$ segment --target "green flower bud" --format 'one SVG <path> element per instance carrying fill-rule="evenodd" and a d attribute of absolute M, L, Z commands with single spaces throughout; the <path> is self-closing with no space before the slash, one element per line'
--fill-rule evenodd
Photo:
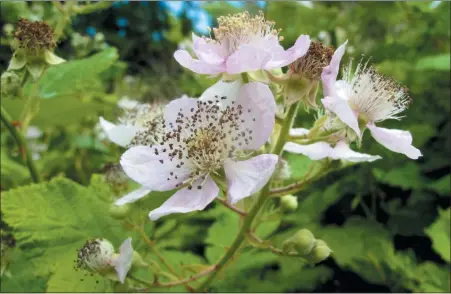
<path fill-rule="evenodd" d="M 314 247 L 316 241 L 314 236 L 309 230 L 305 229 L 300 229 L 302 230 L 297 231 L 294 235 L 285 241 L 282 246 L 282 250 L 286 253 L 291 254 L 289 253 L 303 255 L 307 255 L 311 252 Z"/>
<path fill-rule="evenodd" d="M 288 212 L 292 212 L 296 210 L 298 206 L 298 202 L 297 197 L 296 197 L 292 195 L 286 195 L 280 198 L 280 205 L 283 211 Z"/>
<path fill-rule="evenodd" d="M 5 72 L 1 75 L 1 91 L 2 95 L 9 96 L 16 96 L 19 94 L 21 87 L 21 80 L 17 74 L 13 72 L 7 72 L 9 71 Z"/>
<path fill-rule="evenodd" d="M 140 268 L 144 268 L 148 266 L 148 265 L 143 259 L 139 253 L 135 251 L 133 251 L 132 263 L 132 267 Z"/>
<path fill-rule="evenodd" d="M 8 23 L 3 26 L 3 32 L 4 32 L 6 36 L 11 37 L 13 36 L 14 28 L 15 27 L 11 24 Z"/>
<path fill-rule="evenodd" d="M 131 211 L 131 206 L 128 204 L 124 204 L 126 205 L 119 206 L 112 204 L 111 205 L 109 211 L 110 214 L 112 218 L 120 220 L 121 219 L 123 219 L 129 215 Z"/>
<path fill-rule="evenodd" d="M 332 251 L 328 246 L 323 240 L 318 239 L 315 244 L 313 248 L 307 258 L 308 260 L 311 264 L 315 264 L 327 259 Z"/>

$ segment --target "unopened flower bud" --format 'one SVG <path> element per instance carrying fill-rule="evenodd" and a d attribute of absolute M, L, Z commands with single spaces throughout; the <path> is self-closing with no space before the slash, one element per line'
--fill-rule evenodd
<path fill-rule="evenodd" d="M 11 24 L 8 23 L 3 26 L 3 32 L 4 32 L 6 36 L 11 37 L 13 36 L 14 28 L 15 27 Z"/>
<path fill-rule="evenodd" d="M 116 206 L 118 205 L 111 204 L 109 211 L 110 214 L 112 218 L 117 219 L 123 219 L 129 215 L 131 211 L 131 208 L 129 204 L 125 204 L 121 206 Z"/>
<path fill-rule="evenodd" d="M 111 270 L 111 261 L 113 257 L 114 252 L 114 248 L 112 244 L 108 240 L 100 238 L 101 239 L 96 239 L 88 240 L 83 247 L 79 250 L 78 254 L 78 258 L 76 264 L 76 268 L 87 269 L 94 272 L 97 272 L 102 274 L 106 272 Z"/>
<path fill-rule="evenodd" d="M 280 198 L 280 205 L 283 211 L 290 212 L 292 212 L 296 210 L 298 206 L 298 202 L 297 197 L 296 197 L 292 195 L 286 195 Z"/>
<path fill-rule="evenodd" d="M 302 230 L 297 231 L 294 235 L 285 241 L 282 246 L 282 250 L 286 253 L 293 253 L 301 255 L 309 255 L 314 247 L 316 241 L 314 236 L 309 230 L 305 229 L 300 229 Z"/>
<path fill-rule="evenodd" d="M 311 264 L 315 264 L 327 259 L 332 251 L 328 246 L 323 240 L 318 239 L 315 244 L 313 248 L 307 258 L 308 260 Z"/>
<path fill-rule="evenodd" d="M 21 88 L 21 81 L 19 77 L 16 73 L 5 71 L 1 76 L 1 91 L 2 95 L 9 96 L 17 96 Z"/>

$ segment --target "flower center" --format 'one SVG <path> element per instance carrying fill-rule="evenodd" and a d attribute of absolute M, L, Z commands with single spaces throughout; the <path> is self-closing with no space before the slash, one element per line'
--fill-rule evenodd
<path fill-rule="evenodd" d="M 352 74 L 352 60 L 344 70 L 344 79 L 351 85 L 350 92 L 349 103 L 354 106 L 357 112 L 365 117 L 368 121 L 375 122 L 382 121 L 388 119 L 399 119 L 398 114 L 405 110 L 411 102 L 411 100 L 407 93 L 407 89 L 403 87 L 393 80 L 379 73 L 372 67 L 360 62 L 357 66 L 356 70 Z"/>
<path fill-rule="evenodd" d="M 263 12 L 260 11 L 258 15 L 252 16 L 246 11 L 246 12 L 225 16 L 218 17 L 218 28 L 213 28 L 214 39 L 226 48 L 228 54 L 232 54 L 238 49 L 240 45 L 247 44 L 257 44 L 262 40 L 270 36 L 276 36 L 279 34 L 280 30 L 273 29 L 275 22 L 265 20 Z"/>
<path fill-rule="evenodd" d="M 130 143 L 129 146 L 147 145 L 148 146 L 161 142 L 162 138 L 164 134 L 163 119 L 163 104 L 159 103 L 153 104 L 146 104 L 140 105 L 130 110 L 126 111 L 125 115 L 119 121 L 124 124 L 136 126 L 142 128 L 142 130 L 138 131 L 135 136 Z"/>
<path fill-rule="evenodd" d="M 178 162 L 177 169 L 186 164 L 191 171 L 189 183 L 191 183 L 200 178 L 205 179 L 208 174 L 217 172 L 223 165 L 226 159 L 236 159 L 240 154 L 240 150 L 246 147 L 252 139 L 252 130 L 246 126 L 246 119 L 243 115 L 245 111 L 251 113 L 251 109 L 244 109 L 242 105 L 237 105 L 233 102 L 228 106 L 223 108 L 218 105 L 220 100 L 226 100 L 227 97 L 216 97 L 217 101 L 197 101 L 197 106 L 187 110 L 181 109 L 177 114 L 177 118 L 174 123 L 169 123 L 170 130 L 165 135 L 160 145 L 168 146 L 170 148 L 154 148 L 157 156 L 159 152 L 167 153 L 171 161 L 176 159 Z M 177 174 L 171 175 L 177 178 Z"/>

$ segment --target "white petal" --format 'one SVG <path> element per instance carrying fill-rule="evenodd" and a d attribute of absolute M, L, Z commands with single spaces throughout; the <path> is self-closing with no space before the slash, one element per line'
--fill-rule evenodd
<path fill-rule="evenodd" d="M 270 61 L 265 65 L 265 69 L 268 70 L 281 67 L 286 66 L 293 62 L 297 59 L 305 55 L 310 47 L 310 37 L 307 35 L 302 35 L 298 37 L 295 43 L 292 47 L 285 51 L 282 46 L 279 45 L 278 41 L 274 43 L 274 39 L 267 41 L 273 41 L 267 43 L 267 50 L 271 53 L 272 57 Z"/>
<path fill-rule="evenodd" d="M 226 62 L 227 72 L 230 74 L 237 74 L 245 72 L 256 71 L 264 68 L 264 67 L 271 59 L 271 54 L 263 48 L 259 48 L 259 47 L 248 44 L 239 47 L 239 49 L 230 56 L 228 57 Z"/>
<path fill-rule="evenodd" d="M 198 210 L 203 210 L 208 204 L 212 202 L 219 193 L 219 189 L 215 182 L 208 176 L 204 183 L 202 179 L 199 179 L 194 182 L 191 189 L 187 187 L 179 190 L 158 208 L 150 212 L 149 216 L 151 220 L 156 220 L 163 216 L 174 213 L 186 213 Z M 201 185 L 201 189 L 197 188 Z"/>
<path fill-rule="evenodd" d="M 416 148 L 412 145 L 412 137 L 410 132 L 406 131 L 376 127 L 374 124 L 369 124 L 366 126 L 370 129 L 371 134 L 376 141 L 391 151 L 404 154 L 408 157 L 412 159 L 418 159 L 422 154 L 420 150 Z"/>
<path fill-rule="evenodd" d="M 345 41 L 341 46 L 337 48 L 332 57 L 330 64 L 323 69 L 321 76 L 323 86 L 323 90 L 324 96 L 335 96 L 335 91 L 334 86 L 339 70 L 340 63 L 343 56 L 345 52 L 346 45 L 348 41 Z"/>
<path fill-rule="evenodd" d="M 142 198 L 151 192 L 152 191 L 144 187 L 141 187 L 129 193 L 117 200 L 116 200 L 114 204 L 117 206 L 121 206 L 128 203 L 132 203 Z"/>
<path fill-rule="evenodd" d="M 99 117 L 100 125 L 107 135 L 110 141 L 122 147 L 126 147 L 131 141 L 140 129 L 139 127 L 131 125 L 116 125 L 106 120 L 102 117 Z"/>
<path fill-rule="evenodd" d="M 242 199 L 247 197 L 260 190 L 268 181 L 273 173 L 278 160 L 278 156 L 273 154 L 263 154 L 244 161 L 240 161 L 236 162 L 229 159 L 225 162 L 224 167 L 228 185 L 228 198 L 231 203 L 235 203 Z"/>
<path fill-rule="evenodd" d="M 254 150 L 258 148 L 267 142 L 273 130 L 275 119 L 276 106 L 273 94 L 267 85 L 259 82 L 251 82 L 243 85 L 240 89 L 239 96 L 236 102 L 237 106 L 241 105 L 243 108 L 241 116 L 240 132 L 251 133 L 247 135 L 249 143 L 242 147 L 243 149 Z"/>
<path fill-rule="evenodd" d="M 185 180 L 187 179 L 190 173 L 190 169 L 186 166 L 190 165 L 187 161 L 182 159 L 184 164 L 176 157 L 171 160 L 168 155 L 169 146 L 164 145 L 149 146 L 135 146 L 126 151 L 122 156 L 120 162 L 125 173 L 132 179 L 150 190 L 161 191 L 167 191 L 175 188 Z M 162 151 L 166 148 L 166 152 Z"/>
<path fill-rule="evenodd" d="M 42 132 L 41 131 L 38 127 L 34 126 L 29 126 L 27 129 L 27 131 L 25 137 L 27 139 L 36 139 L 42 136 Z"/>
<path fill-rule="evenodd" d="M 193 33 L 192 36 L 193 49 L 198 58 L 203 61 L 213 64 L 220 65 L 226 60 L 222 56 L 222 49 L 220 45 L 216 43 L 212 43 L 206 42 L 204 38 L 199 37 Z"/>
<path fill-rule="evenodd" d="M 291 153 L 302 154 L 308 157 L 312 160 L 319 160 L 328 157 L 332 154 L 333 149 L 328 143 L 324 142 L 319 142 L 307 145 L 302 145 L 291 142 L 287 142 L 284 146 L 284 150 Z"/>
<path fill-rule="evenodd" d="M 306 135 L 308 134 L 310 130 L 303 128 L 292 128 L 291 130 L 290 128 L 289 135 L 292 136 L 301 136 Z"/>
<path fill-rule="evenodd" d="M 124 283 L 125 278 L 131 267 L 133 258 L 133 252 L 132 243 L 131 245 L 132 238 L 128 237 L 122 244 L 121 243 L 119 256 L 114 259 L 112 263 L 113 264 L 118 275 L 118 277 L 121 283 Z"/>
<path fill-rule="evenodd" d="M 343 141 L 339 142 L 338 142 L 334 148 L 330 157 L 333 159 L 339 159 L 348 161 L 353 162 L 372 162 L 376 160 L 383 158 L 377 155 L 372 155 L 356 152 L 350 149 L 349 145 Z"/>
<path fill-rule="evenodd" d="M 187 51 L 183 50 L 178 50 L 174 53 L 174 57 L 179 64 L 187 68 L 196 73 L 201 74 L 218 74 L 225 71 L 225 64 L 216 64 L 216 60 L 206 60 L 208 61 L 194 59 Z M 208 58 L 205 55 L 204 58 Z"/>
<path fill-rule="evenodd" d="M 126 95 L 125 97 L 121 98 L 117 103 L 120 108 L 127 110 L 131 110 L 135 108 L 140 104 L 138 101 L 129 99 Z"/>
<path fill-rule="evenodd" d="M 356 115 L 349 105 L 347 101 L 337 97 L 328 96 L 321 100 L 325 108 L 334 113 L 338 116 L 340 120 L 354 130 L 357 136 L 361 137 L 360 130 L 358 124 L 357 116 Z"/>
<path fill-rule="evenodd" d="M 191 109 L 197 110 L 198 106 L 198 99 L 192 98 L 185 96 L 182 97 L 174 100 L 167 104 L 164 111 L 164 117 L 167 127 L 172 128 L 176 128 L 177 126 L 176 121 L 179 117 L 180 113 L 184 115 L 184 117 L 188 117 L 192 115 Z"/>
<path fill-rule="evenodd" d="M 224 81 L 220 80 L 203 92 L 199 99 L 201 101 L 212 101 L 214 102 L 219 101 L 218 104 L 223 108 L 224 108 L 233 104 L 231 103 L 236 101 L 239 95 L 240 89 L 242 85 L 242 80 L 237 80 L 229 82 Z"/>

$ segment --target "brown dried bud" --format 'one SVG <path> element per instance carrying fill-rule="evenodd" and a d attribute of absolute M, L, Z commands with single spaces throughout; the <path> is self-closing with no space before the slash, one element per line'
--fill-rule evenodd
<path fill-rule="evenodd" d="M 40 21 L 30 21 L 22 18 L 17 22 L 15 32 L 14 30 L 13 36 L 17 39 L 19 48 L 26 50 L 29 53 L 36 53 L 40 52 L 44 50 L 53 50 L 56 46 L 53 29 L 49 25 L 44 22 Z"/>
<path fill-rule="evenodd" d="M 317 41 L 312 41 L 307 53 L 305 55 L 298 59 L 289 66 L 290 70 L 294 73 L 307 78 L 311 80 L 320 80 L 322 71 L 325 66 L 329 65 L 334 52 L 334 48 L 324 46 L 321 42 Z"/>

